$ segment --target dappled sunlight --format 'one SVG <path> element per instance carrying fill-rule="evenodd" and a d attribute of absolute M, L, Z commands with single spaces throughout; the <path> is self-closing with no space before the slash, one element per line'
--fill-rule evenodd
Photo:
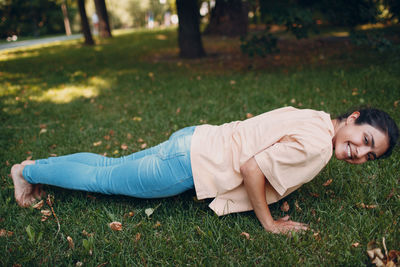
<path fill-rule="evenodd" d="M 20 47 L 5 49 L 0 51 L 0 62 L 14 59 L 18 59 L 31 57 L 35 57 L 40 56 L 40 55 L 43 51 L 43 49 L 46 49 L 46 53 L 55 53 L 55 52 L 48 49 L 52 48 L 61 47 L 61 46 L 65 48 L 66 47 L 70 45 L 73 45 L 80 44 L 82 41 L 79 39 L 75 40 L 67 40 L 51 42 L 52 43 L 39 44 L 31 45 L 27 47 Z"/>
<path fill-rule="evenodd" d="M 5 50 L 0 52 L 0 61 L 5 61 L 20 58 L 36 57 L 40 54 L 39 50 L 35 49 L 26 49 L 28 48 L 22 49 L 22 48 L 19 50 L 15 49 L 11 50 Z"/>
<path fill-rule="evenodd" d="M 59 104 L 62 103 L 68 103 L 78 98 L 89 98 L 96 97 L 101 93 L 101 89 L 109 87 L 109 83 L 103 79 L 99 77 L 94 77 L 89 80 L 89 85 L 61 85 L 56 88 L 50 88 L 38 95 L 30 97 L 30 100 L 39 102 L 43 102 L 47 101 Z"/>

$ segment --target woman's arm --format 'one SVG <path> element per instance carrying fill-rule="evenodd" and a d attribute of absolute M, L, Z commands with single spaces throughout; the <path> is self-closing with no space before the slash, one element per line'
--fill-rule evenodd
<path fill-rule="evenodd" d="M 305 224 L 289 220 L 289 216 L 286 216 L 278 220 L 274 220 L 271 214 L 268 206 L 266 200 L 265 189 L 266 179 L 264 175 L 260 169 L 254 157 L 253 157 L 246 162 L 246 163 L 242 165 L 240 169 L 244 182 L 244 184 L 255 213 L 260 222 L 265 229 L 270 232 L 277 233 L 285 233 L 289 231 L 295 231 L 306 230 L 309 228 Z"/>

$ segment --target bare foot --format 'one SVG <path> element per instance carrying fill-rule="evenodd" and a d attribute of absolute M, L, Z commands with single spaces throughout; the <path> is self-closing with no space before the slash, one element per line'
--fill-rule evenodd
<path fill-rule="evenodd" d="M 11 169 L 11 175 L 13 180 L 15 193 L 15 198 L 19 206 L 23 207 L 27 207 L 34 203 L 35 199 L 33 195 L 33 189 L 34 189 L 33 185 L 28 183 L 23 177 L 22 172 L 24 166 L 20 164 L 15 164 Z"/>
<path fill-rule="evenodd" d="M 35 161 L 33 160 L 26 160 L 24 161 L 20 164 L 24 166 L 29 165 L 34 165 L 35 163 Z"/>
<path fill-rule="evenodd" d="M 46 191 L 42 190 L 42 185 L 40 184 L 34 184 L 33 187 L 33 194 L 34 198 L 39 199 L 41 199 L 44 195 L 45 197 L 45 192 Z M 30 165 L 34 165 L 35 163 L 35 161 L 33 160 L 26 160 L 22 162 L 21 161 L 21 165 L 25 166 Z"/>

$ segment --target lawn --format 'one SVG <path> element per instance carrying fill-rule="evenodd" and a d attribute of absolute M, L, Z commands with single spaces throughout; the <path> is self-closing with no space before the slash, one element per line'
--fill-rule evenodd
<path fill-rule="evenodd" d="M 103 40 L 93 47 L 82 46 L 80 41 L 69 41 L 61 44 L 0 52 L 0 187 L 0 230 L 0 266 L 14 265 L 82 266 L 187 265 L 223 266 L 230 265 L 291 266 L 296 265 L 319 266 L 358 266 L 371 264 L 366 252 L 368 242 L 375 240 L 382 249 L 384 237 L 388 249 L 400 250 L 400 179 L 399 150 L 389 159 L 358 166 L 351 166 L 333 159 L 314 180 L 280 202 L 269 206 L 275 218 L 289 214 L 293 220 L 308 223 L 312 231 L 290 236 L 266 233 L 252 212 L 217 217 L 207 206 L 209 201 L 197 201 L 194 191 L 166 199 L 144 200 L 120 196 L 110 196 L 62 189 L 46 186 L 45 191 L 52 196 L 51 205 L 45 203 L 41 210 L 50 210 L 50 216 L 44 216 L 39 209 L 30 208 L 22 209 L 15 203 L 12 181 L 8 174 L 12 165 L 28 158 L 34 159 L 85 151 L 116 157 L 123 156 L 164 141 L 172 132 L 183 127 L 205 123 L 216 124 L 237 120 L 287 105 L 323 110 L 335 116 L 357 106 L 366 105 L 383 108 L 400 123 L 400 57 L 398 51 L 378 52 L 372 49 L 354 47 L 343 39 L 299 41 L 285 40 L 280 43 L 281 53 L 264 58 L 251 60 L 240 54 L 238 39 L 204 37 L 204 46 L 210 57 L 194 60 L 181 60 L 178 56 L 176 31 L 144 31 L 121 34 L 109 40 Z M 114 231 L 107 225 L 113 221 L 120 221 L 123 227 L 122 231 Z M 285 200 L 291 208 L 286 213 L 280 209 Z M 151 215 L 146 214 L 146 209 L 154 209 Z"/>

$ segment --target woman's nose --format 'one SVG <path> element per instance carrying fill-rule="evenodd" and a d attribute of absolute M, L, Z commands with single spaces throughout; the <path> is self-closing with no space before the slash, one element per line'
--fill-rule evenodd
<path fill-rule="evenodd" d="M 357 157 L 360 158 L 361 158 L 367 155 L 370 151 L 370 147 L 368 146 L 360 146 L 362 147 L 358 147 L 357 150 Z"/>

